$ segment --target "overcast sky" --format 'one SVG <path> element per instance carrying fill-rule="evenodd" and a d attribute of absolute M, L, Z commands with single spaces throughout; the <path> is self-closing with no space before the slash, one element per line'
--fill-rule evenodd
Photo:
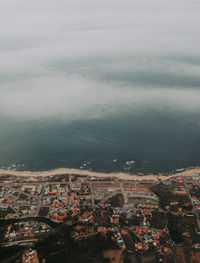
<path fill-rule="evenodd" d="M 196 112 L 200 110 L 200 17 L 200 0 L 192 0 L 85 0 L 0 0 L 0 116 L 31 119 L 50 118 L 61 118 L 67 121 L 83 118 L 100 118 L 120 112 L 133 109 L 137 112 L 149 108 Z"/>

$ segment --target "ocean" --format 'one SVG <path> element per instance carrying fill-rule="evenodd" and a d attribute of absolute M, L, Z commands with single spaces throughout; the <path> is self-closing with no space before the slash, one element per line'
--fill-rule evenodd
<path fill-rule="evenodd" d="M 106 118 L 89 120 L 82 120 L 67 122 L 55 120 L 32 121 L 24 120 L 18 120 L 1 118 L 0 133 L 0 164 L 1 168 L 36 171 L 52 169 L 61 167 L 86 169 L 94 171 L 111 172 L 121 171 L 133 173 L 168 172 L 178 168 L 196 166 L 200 166 L 200 129 L 199 114 L 195 114 L 159 111 L 153 110 L 145 110 L 136 115 L 134 112 L 128 112 L 121 114 Z"/>

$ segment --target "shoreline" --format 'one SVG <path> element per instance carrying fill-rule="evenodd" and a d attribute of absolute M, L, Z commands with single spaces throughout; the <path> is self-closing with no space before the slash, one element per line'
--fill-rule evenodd
<path fill-rule="evenodd" d="M 193 174 L 200 174 L 200 167 L 195 167 L 197 168 L 187 168 L 182 172 L 178 172 L 173 174 L 165 175 L 160 175 L 152 174 L 144 175 L 130 174 L 122 172 L 112 173 L 106 173 L 96 172 L 85 170 L 74 169 L 68 168 L 59 168 L 47 171 L 40 171 L 36 172 L 26 171 L 22 171 L 8 170 L 0 169 L 0 176 L 5 175 L 7 175 L 19 177 L 46 177 L 51 176 L 68 174 L 75 175 L 83 175 L 93 177 L 107 178 L 110 177 L 117 178 L 123 180 L 139 180 L 137 181 L 151 180 L 155 181 L 162 180 L 166 180 L 174 177 L 183 176 L 190 176 Z"/>

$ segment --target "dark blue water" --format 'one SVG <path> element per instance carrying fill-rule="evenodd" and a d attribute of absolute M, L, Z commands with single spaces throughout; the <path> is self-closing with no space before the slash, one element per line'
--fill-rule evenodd
<path fill-rule="evenodd" d="M 82 120 L 65 123 L 57 121 L 19 121 L 1 119 L 0 134 L 0 167 L 9 167 L 14 164 L 14 169 L 16 164 L 18 170 L 44 170 L 62 167 L 89 169 L 96 171 L 101 171 L 110 172 L 117 171 L 140 172 L 168 172 L 176 168 L 194 166 L 200 165 L 200 122 L 199 115 L 190 114 L 172 113 L 152 110 L 141 112 L 137 115 L 130 112 L 125 114 L 97 120 Z"/>

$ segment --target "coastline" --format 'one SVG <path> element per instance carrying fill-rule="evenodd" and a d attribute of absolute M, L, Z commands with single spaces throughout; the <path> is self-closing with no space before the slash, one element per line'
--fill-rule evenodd
<path fill-rule="evenodd" d="M 60 168 L 52 170 L 46 171 L 30 172 L 32 171 L 22 171 L 8 170 L 0 169 L 0 176 L 3 175 L 7 175 L 21 177 L 45 177 L 59 175 L 67 174 L 76 175 L 83 175 L 87 176 L 94 177 L 106 178 L 111 177 L 123 180 L 138 180 L 136 181 L 150 180 L 157 181 L 162 180 L 166 180 L 174 177 L 183 176 L 190 176 L 193 174 L 200 174 L 200 167 L 195 167 L 197 168 L 188 168 L 183 171 L 184 172 L 179 172 L 172 174 L 167 175 L 169 176 L 150 174 L 141 176 L 136 174 L 130 174 L 121 172 L 115 173 L 106 173 L 96 172 L 85 170 L 74 169 L 66 168 Z"/>

